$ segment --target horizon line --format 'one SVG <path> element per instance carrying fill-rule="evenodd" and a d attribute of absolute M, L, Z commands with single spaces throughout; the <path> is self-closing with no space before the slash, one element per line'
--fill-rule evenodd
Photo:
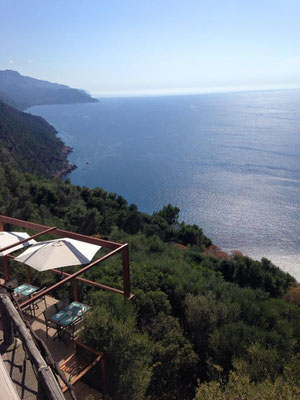
<path fill-rule="evenodd" d="M 130 97 L 148 97 L 182 95 L 212 94 L 225 93 L 249 92 L 254 91 L 261 91 L 284 90 L 300 90 L 300 85 L 261 85 L 259 86 L 243 86 L 221 87 L 193 88 L 185 88 L 181 89 L 177 88 L 167 89 L 153 89 L 118 91 L 101 91 L 103 92 L 95 91 L 88 91 L 92 96 L 98 98 Z"/>

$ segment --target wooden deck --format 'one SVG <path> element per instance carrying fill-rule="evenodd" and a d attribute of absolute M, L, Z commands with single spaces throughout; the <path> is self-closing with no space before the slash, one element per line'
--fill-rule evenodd
<path fill-rule="evenodd" d="M 17 340 L 14 347 L 2 355 L 4 363 L 21 399 L 32 400 L 36 399 L 37 391 L 37 381 L 30 362 L 26 357 L 21 343 Z M 41 302 L 34 318 L 29 315 L 31 314 L 23 313 L 30 322 L 32 327 L 35 332 L 46 344 L 55 362 L 61 365 L 73 352 L 74 348 L 70 338 L 65 334 L 65 343 L 57 339 L 52 340 L 56 333 L 56 329 L 50 328 L 48 332 L 49 338 L 46 337 L 45 321 L 44 322 L 43 312 L 45 308 L 44 302 Z M 78 400 L 99 400 L 103 398 L 101 393 L 91 388 L 82 381 L 78 381 L 74 386 L 74 390 L 78 397 Z M 46 295 L 47 308 L 58 301 L 52 297 Z M 2 327 L 0 318 L 0 339 L 2 342 L 3 336 Z M 71 396 L 66 391 L 65 395 L 66 399 L 71 399 Z M 66 377 L 69 378 L 67 372 Z"/>

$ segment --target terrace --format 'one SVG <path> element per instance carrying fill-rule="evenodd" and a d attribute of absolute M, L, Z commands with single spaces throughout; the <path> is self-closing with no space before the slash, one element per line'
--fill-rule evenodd
<path fill-rule="evenodd" d="M 64 329 L 58 329 L 51 323 L 47 333 L 44 310 L 56 307 L 56 313 L 62 299 L 56 295 L 67 284 L 73 287 L 71 298 L 69 303 L 81 306 L 80 292 L 78 290 L 78 282 L 81 286 L 86 285 L 93 288 L 112 292 L 123 296 L 126 301 L 134 297 L 130 292 L 130 278 L 128 244 L 122 244 L 59 229 L 12 218 L 0 215 L 0 231 L 4 231 L 4 227 L 10 230 L 12 226 L 20 227 L 32 232 L 38 232 L 26 239 L 41 237 L 45 234 L 61 238 L 69 238 L 101 246 L 107 250 L 105 254 L 74 272 L 52 269 L 53 278 L 60 276 L 59 281 L 28 296 L 19 301 L 24 319 L 29 323 L 33 331 L 33 335 L 43 340 L 47 347 L 55 363 L 61 367 L 65 362 L 63 369 L 67 379 L 74 378 L 75 375 L 68 366 L 72 360 L 76 333 L 70 334 L 65 334 Z M 38 399 L 39 384 L 31 364 L 28 358 L 28 351 L 24 352 L 24 344 L 20 347 L 20 342 L 15 340 L 2 355 L 5 364 L 21 398 L 28 399 Z M 87 279 L 83 277 L 85 272 L 94 268 L 109 258 L 117 255 L 121 256 L 122 270 L 123 289 L 113 287 Z M 84 383 L 82 379 L 78 379 L 73 387 L 78 399 L 103 399 L 103 394 Z M 2 257 L 3 269 L 3 278 L 0 283 L 4 284 L 14 277 L 14 272 L 10 261 L 14 259 L 13 255 L 9 254 Z M 24 265 L 26 280 L 18 283 L 31 285 L 32 277 L 31 268 Z M 97 360 L 102 362 L 102 388 L 105 384 L 105 366 L 102 355 L 98 355 Z M 0 327 L 0 339 L 3 339 L 3 328 L 5 324 L 1 314 Z M 71 398 L 70 390 L 65 390 L 64 395 L 66 399 Z M 79 372 L 79 378 L 83 377 L 87 371 L 83 367 L 83 372 Z M 66 389 L 65 385 L 58 376 L 60 387 Z M 13 246 L 1 247 L 1 252 L 8 249 Z M 71 313 L 67 312 L 69 319 Z M 87 310 L 90 305 L 85 305 Z"/>

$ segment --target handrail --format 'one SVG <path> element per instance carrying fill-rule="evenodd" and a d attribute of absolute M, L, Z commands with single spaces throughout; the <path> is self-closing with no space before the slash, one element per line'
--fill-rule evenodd
<path fill-rule="evenodd" d="M 77 277 L 73 279 L 75 279 L 80 282 L 93 286 L 98 287 L 105 290 L 117 293 L 124 295 L 124 291 L 119 289 L 113 288 L 107 285 L 106 285 L 96 282 L 87 279 L 85 278 Z M 72 275 L 71 274 L 64 271 L 60 271 L 56 269 L 52 269 L 52 271 L 60 275 L 68 276 Z"/>
<path fill-rule="evenodd" d="M 99 352 L 93 349 L 77 339 L 76 337 L 74 340 L 74 344 L 78 345 L 95 354 L 95 355 L 102 356 L 103 356 L 103 353 L 101 352 Z"/>

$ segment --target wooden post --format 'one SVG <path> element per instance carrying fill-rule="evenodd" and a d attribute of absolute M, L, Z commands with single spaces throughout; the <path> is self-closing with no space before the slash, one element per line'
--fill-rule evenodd
<path fill-rule="evenodd" d="M 76 301 L 78 301 L 78 289 L 77 284 L 77 280 L 76 278 L 72 280 L 73 285 L 73 289 L 74 299 Z"/>
<path fill-rule="evenodd" d="M 48 366 L 44 366 L 46 367 L 41 367 L 38 371 L 38 391 L 37 400 L 65 400 L 65 398 L 60 387 L 59 386 L 57 381 L 54 377 L 53 373 L 50 367 Z M 53 379 L 49 379 L 50 376 L 53 376 Z"/>
<path fill-rule="evenodd" d="M 130 280 L 129 261 L 129 254 L 128 243 L 122 250 L 122 254 L 123 274 L 123 285 L 124 295 L 125 299 L 129 299 L 130 295 Z"/>
<path fill-rule="evenodd" d="M 47 395 L 47 394 L 44 388 L 43 382 L 42 378 L 43 379 L 42 375 L 39 370 L 38 373 L 37 377 L 38 383 L 38 387 L 37 400 L 43 400 L 48 398 Z"/>
<path fill-rule="evenodd" d="M 32 337 L 14 306 L 8 296 L 0 294 L 1 311 L 4 309 L 10 320 L 14 325 L 26 349 L 26 351 L 38 374 L 39 380 L 39 399 L 48 400 L 65 400 L 64 396 L 58 382 L 53 373 L 41 355 Z"/>
<path fill-rule="evenodd" d="M 10 346 L 14 343 L 14 337 L 13 324 L 11 319 L 5 307 L 2 302 L 3 301 L 0 301 L 0 305 L 1 315 L 3 334 L 4 338 L 3 346 L 4 348 L 8 348 Z M 3 297 L 7 298 L 7 296 L 3 294 L 0 294 L 0 299 L 4 298 Z"/>
<path fill-rule="evenodd" d="M 31 274 L 29 265 L 26 265 L 27 277 L 27 282 L 30 286 L 31 282 Z"/>

